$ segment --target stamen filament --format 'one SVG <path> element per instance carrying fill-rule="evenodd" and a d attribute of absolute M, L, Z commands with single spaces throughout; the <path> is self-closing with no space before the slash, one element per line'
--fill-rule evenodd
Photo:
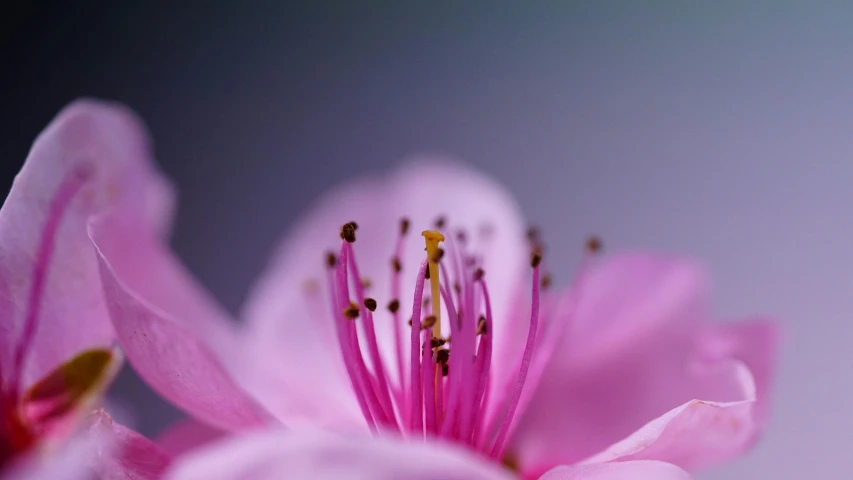
<path fill-rule="evenodd" d="M 423 300 L 424 280 L 426 269 L 428 266 L 428 261 L 424 260 L 421 264 L 417 277 L 413 301 L 412 324 L 410 335 L 411 343 L 410 357 L 411 401 L 411 408 L 409 412 L 409 430 L 413 433 L 419 432 L 423 434 L 422 420 L 422 400 L 420 376 L 420 358 L 419 341 L 421 309 Z"/>

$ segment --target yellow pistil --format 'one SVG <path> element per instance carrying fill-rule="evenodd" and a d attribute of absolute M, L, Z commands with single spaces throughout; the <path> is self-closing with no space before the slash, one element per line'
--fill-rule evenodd
<path fill-rule="evenodd" d="M 428 265 L 430 276 L 431 297 L 433 314 L 436 318 L 436 322 L 433 326 L 433 337 L 440 337 L 441 326 L 440 309 L 439 269 L 438 262 L 440 254 L 438 244 L 446 239 L 440 232 L 433 230 L 426 230 L 421 233 L 425 239 L 428 259 Z"/>

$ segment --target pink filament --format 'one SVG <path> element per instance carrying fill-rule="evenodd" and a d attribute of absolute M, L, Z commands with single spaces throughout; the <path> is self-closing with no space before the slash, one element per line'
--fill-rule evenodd
<path fill-rule="evenodd" d="M 75 169 L 64 178 L 56 194 L 51 201 L 47 215 L 47 219 L 42 231 L 34 265 L 31 276 L 30 293 L 21 336 L 15 347 L 11 375 L 8 387 L 15 396 L 19 390 L 25 356 L 31 346 L 38 327 L 39 315 L 47 279 L 48 268 L 55 250 L 55 241 L 62 217 L 73 199 L 85 183 L 94 175 L 90 166 L 84 165 Z"/>
<path fill-rule="evenodd" d="M 413 305 L 411 335 L 410 369 L 411 391 L 411 405 L 409 423 L 409 428 L 412 433 L 423 432 L 422 427 L 422 404 L 420 374 L 419 341 L 421 310 L 426 269 L 428 265 L 428 261 L 424 260 L 421 264 L 417 277 L 413 301 Z"/>

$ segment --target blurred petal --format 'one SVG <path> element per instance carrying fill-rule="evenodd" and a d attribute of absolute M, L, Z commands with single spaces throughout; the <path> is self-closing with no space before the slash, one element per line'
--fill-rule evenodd
<path fill-rule="evenodd" d="M 551 363 L 546 370 L 519 426 L 510 449 L 525 469 L 540 473 L 556 465 L 573 463 L 605 448 L 639 428 L 648 421 L 693 398 L 720 399 L 697 396 L 696 390 L 704 377 L 695 377 L 696 372 L 684 367 L 691 352 L 696 331 L 706 314 L 704 280 L 701 270 L 691 263 L 639 254 L 624 254 L 610 257 L 591 269 L 580 287 L 577 307 Z"/>
<path fill-rule="evenodd" d="M 93 469 L 99 476 L 101 480 L 159 480 L 173 459 L 151 441 L 139 434 L 112 421 L 109 415 L 102 410 L 92 413 L 90 417 L 91 424 L 90 431 L 93 439 L 99 446 L 99 455 L 93 464 Z"/>
<path fill-rule="evenodd" d="M 690 401 L 648 423 L 630 436 L 591 458 L 586 463 L 638 460 L 659 460 L 675 464 L 692 471 L 713 465 L 730 459 L 740 454 L 752 445 L 757 429 L 753 413 L 755 394 L 755 384 L 747 368 L 740 362 L 730 362 L 707 371 L 709 377 L 718 376 L 720 380 L 730 382 L 724 387 L 730 396 L 740 396 L 743 400 L 726 402 Z"/>
<path fill-rule="evenodd" d="M 710 360 L 735 358 L 746 364 L 755 379 L 756 389 L 756 403 L 753 410 L 758 423 L 764 423 L 772 396 L 772 383 L 774 378 L 782 336 L 782 329 L 778 323 L 769 319 L 759 318 L 755 319 L 711 325 L 704 330 L 699 342 L 699 354 Z"/>
<path fill-rule="evenodd" d="M 188 451 L 222 438 L 226 434 L 223 431 L 191 419 L 185 419 L 174 423 L 168 427 L 158 435 L 155 441 L 159 447 L 173 457 L 181 455 Z"/>
<path fill-rule="evenodd" d="M 539 480 L 690 480 L 691 476 L 679 467 L 667 463 L 655 461 L 630 461 L 626 462 L 619 462 L 588 465 L 564 466 L 557 467 L 542 476 Z"/>
<path fill-rule="evenodd" d="M 162 236 L 170 220 L 173 193 L 168 183 L 157 170 L 149 154 L 147 136 L 140 122 L 130 111 L 118 105 L 92 101 L 78 101 L 63 109 L 36 140 L 0 212 L 0 276 L 4 284 L 2 312 L 7 314 L 0 326 L 0 365 L 10 369 L 12 349 L 20 337 L 30 290 L 32 270 L 51 200 L 68 176 L 82 168 L 93 171 L 93 176 L 76 195 L 62 218 L 57 235 L 54 255 L 48 267 L 47 282 L 40 304 L 39 325 L 24 365 L 23 383 L 26 387 L 81 351 L 94 348 L 109 348 L 113 339 L 113 332 L 103 302 L 96 263 L 86 231 L 86 222 L 91 215 L 113 208 L 135 222 L 148 225 Z"/>
<path fill-rule="evenodd" d="M 509 480 L 514 478 L 497 465 L 487 463 L 459 448 L 420 442 L 408 443 L 395 438 L 344 438 L 313 434 L 300 435 L 277 431 L 272 431 L 226 441 L 181 458 L 165 478 L 173 480 L 190 480 L 212 478 L 224 480 L 301 480 L 309 478 L 319 480 L 396 480 L 400 479 L 423 480 Z"/>
<path fill-rule="evenodd" d="M 33 455 L 29 458 L 25 459 L 18 464 L 0 473 L 0 480 L 90 480 L 92 471 L 90 466 L 96 455 L 96 445 L 88 438 L 80 438 L 71 440 L 49 455 Z"/>
<path fill-rule="evenodd" d="M 459 164 L 441 160 L 421 158 L 392 173 L 361 178 L 336 188 L 318 202 L 296 225 L 282 243 L 267 272 L 258 283 L 244 310 L 253 352 L 262 357 L 260 362 L 275 370 L 265 375 L 259 372 L 249 387 L 261 397 L 267 397 L 272 389 L 297 406 L 279 400 L 265 402 L 289 425 L 306 416 L 305 405 L 316 399 L 335 403 L 322 411 L 332 410 L 340 423 L 363 423 L 340 359 L 329 305 L 323 256 L 327 250 L 337 251 L 340 245 L 339 230 L 343 223 L 354 220 L 359 224 L 355 248 L 360 272 L 371 280 L 369 294 L 385 306 L 391 299 L 391 263 L 400 229 L 399 222 L 405 216 L 412 221 L 402 256 L 401 327 L 405 340 L 409 337 L 405 323 L 410 315 L 416 270 L 424 256 L 424 243 L 419 233 L 432 227 L 439 216 L 447 216 L 447 233 L 465 227 L 472 247 L 485 255 L 485 265 L 496 316 L 502 318 L 509 313 L 512 290 L 525 270 L 527 259 L 523 223 L 517 206 L 505 190 L 486 177 Z M 376 312 L 376 331 L 386 368 L 395 380 L 399 377 L 395 362 L 394 328 L 390 313 L 383 309 Z M 402 341 L 404 358 L 408 358 L 408 341 Z M 307 280 L 314 286 L 311 294 L 305 287 Z M 497 326 L 496 338 L 505 333 Z"/>
<path fill-rule="evenodd" d="M 226 340 L 225 329 L 217 330 L 216 325 L 224 327 L 226 323 L 205 322 L 195 316 L 218 315 L 219 311 L 209 305 L 199 289 L 183 271 L 166 262 L 143 236 L 119 217 L 107 215 L 92 223 L 90 231 L 92 239 L 98 250 L 104 293 L 119 341 L 136 372 L 158 393 L 198 419 L 227 430 L 235 430 L 263 423 L 266 415 L 235 383 L 206 340 Z M 215 335 L 206 337 L 199 331 L 202 324 L 208 324 Z M 134 256 L 121 254 L 125 250 L 135 252 Z M 123 259 L 113 265 L 113 258 Z"/>

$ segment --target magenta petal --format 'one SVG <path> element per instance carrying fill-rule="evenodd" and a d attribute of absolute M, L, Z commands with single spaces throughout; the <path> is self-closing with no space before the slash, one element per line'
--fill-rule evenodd
<path fill-rule="evenodd" d="M 410 312 L 416 271 L 425 254 L 421 230 L 432 228 L 438 216 L 446 215 L 448 238 L 459 227 L 466 227 L 469 240 L 486 256 L 485 269 L 494 303 L 495 316 L 502 318 L 508 314 L 513 290 L 524 277 L 528 254 L 524 238 L 524 225 L 517 206 L 505 190 L 486 177 L 459 164 L 439 159 L 420 158 L 387 175 L 374 175 L 349 182 L 335 189 L 311 208 L 284 239 L 268 270 L 250 296 L 244 311 L 253 350 L 272 371 L 267 376 L 255 371 L 259 379 L 252 384 L 252 392 L 263 398 L 276 391 L 292 403 L 295 398 L 304 398 L 298 405 L 310 405 L 313 398 L 336 403 L 322 409 L 337 417 L 334 422 L 363 422 L 346 376 L 336 341 L 326 287 L 324 252 L 339 250 L 339 229 L 343 223 L 355 220 L 359 226 L 354 248 L 361 273 L 372 281 L 368 294 L 379 301 L 376 324 L 379 347 L 387 369 L 395 384 L 399 376 L 395 362 L 395 338 L 391 316 L 384 307 L 390 300 L 391 259 L 394 254 L 401 217 L 409 217 L 411 224 L 402 257 L 403 277 L 400 301 L 403 358 L 409 359 L 408 329 L 405 323 Z M 289 405 L 280 399 L 264 403 L 290 425 L 293 419 L 307 416 L 302 406 Z M 480 233 L 489 229 L 491 233 L 487 240 Z M 497 325 L 495 336 L 505 335 Z M 332 422 L 325 414 L 323 421 Z"/>
<path fill-rule="evenodd" d="M 226 434 L 222 430 L 216 429 L 210 426 L 191 419 L 185 419 L 174 423 L 168 427 L 156 437 L 155 442 L 164 451 L 174 457 L 181 455 L 188 451 L 222 438 Z"/>
<path fill-rule="evenodd" d="M 220 312 L 205 302 L 200 291 L 184 272 L 153 248 L 154 243 L 122 218 L 108 214 L 92 223 L 90 233 L 99 254 L 101 276 L 105 296 L 118 338 L 128 360 L 143 379 L 158 393 L 198 419 L 226 430 L 235 430 L 263 423 L 266 417 L 262 409 L 236 385 L 229 373 L 223 367 L 219 357 L 210 347 L 211 343 L 222 347 L 227 339 L 224 322 L 214 322 Z M 208 325 L 208 336 L 201 333 L 202 325 Z M 135 252 L 135 256 L 122 254 L 125 250 Z M 122 261 L 112 263 L 116 257 Z"/>
<path fill-rule="evenodd" d="M 642 461 L 615 462 L 589 465 L 559 466 L 541 476 L 539 480 L 688 480 L 692 477 L 685 471 L 674 465 L 662 462 L 640 460 Z"/>
<path fill-rule="evenodd" d="M 92 438 L 99 446 L 99 456 L 93 465 L 93 469 L 99 476 L 101 480 L 159 480 L 173 459 L 154 443 L 136 432 L 114 422 L 105 411 L 101 410 L 92 413 L 90 419 L 91 423 L 90 430 Z"/>
<path fill-rule="evenodd" d="M 90 216 L 109 209 L 121 211 L 123 215 L 164 234 L 170 220 L 173 194 L 169 185 L 153 164 L 148 151 L 147 136 L 140 122 L 130 111 L 118 105 L 92 101 L 78 101 L 63 109 L 36 140 L 0 212 L 0 277 L 9 289 L 1 294 L 7 303 L 1 310 L 5 314 L 0 331 L 0 365 L 9 370 L 13 346 L 20 339 L 30 291 L 33 265 L 50 203 L 63 182 L 76 172 L 85 170 L 92 175 L 75 196 L 61 217 L 52 260 L 48 265 L 46 286 L 39 304 L 38 327 L 24 363 L 23 385 L 27 386 L 82 350 L 109 347 L 113 339 L 113 332 L 105 309 L 98 277 L 97 264 L 86 234 L 86 223 Z"/>
<path fill-rule="evenodd" d="M 180 459 L 166 477 L 172 480 L 191 480 L 213 478 L 221 480 L 360 480 L 510 480 L 514 477 L 499 466 L 487 463 L 462 449 L 446 445 L 418 442 L 409 443 L 393 437 L 375 438 L 345 438 L 315 434 L 298 434 L 276 431 L 272 431 L 229 440 L 203 449 Z"/>

